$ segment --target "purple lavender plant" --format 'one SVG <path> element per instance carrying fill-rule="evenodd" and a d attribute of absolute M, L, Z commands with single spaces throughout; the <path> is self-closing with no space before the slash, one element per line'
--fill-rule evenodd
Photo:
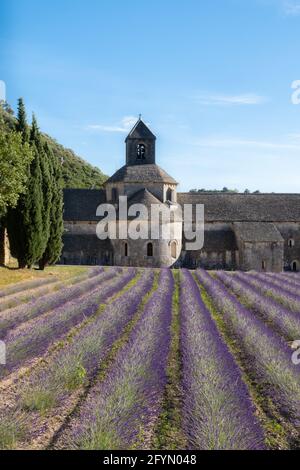
<path fill-rule="evenodd" d="M 296 285 L 292 285 L 288 282 L 282 279 L 278 279 L 274 276 L 269 274 L 270 273 L 262 273 L 258 272 L 252 273 L 252 271 L 249 275 L 250 280 L 252 277 L 256 280 L 261 280 L 264 284 L 265 282 L 269 285 L 273 285 L 275 288 L 278 287 L 289 294 L 289 293 L 294 294 L 300 298 L 300 287 Z"/>
<path fill-rule="evenodd" d="M 52 278 L 43 278 L 20 282 L 12 285 L 9 285 L 4 288 L 0 290 L 0 298 L 2 298 L 19 292 L 23 292 L 28 289 L 32 289 L 36 287 L 41 287 L 39 286 L 50 284 L 59 280 L 55 277 L 50 277 Z"/>
<path fill-rule="evenodd" d="M 278 286 L 264 278 L 263 280 L 259 277 L 259 273 L 254 273 L 250 274 L 238 272 L 234 275 L 238 278 L 243 280 L 248 283 L 257 287 L 264 293 L 269 296 L 270 296 L 283 305 L 295 312 L 300 312 L 300 295 L 298 294 L 292 293 L 282 287 Z"/>
<path fill-rule="evenodd" d="M 219 311 L 228 329 L 238 342 L 239 346 L 247 356 L 249 365 L 250 365 L 257 381 L 263 387 L 264 391 L 285 416 L 288 416 L 289 420 L 297 426 L 300 426 L 300 367 L 293 364 L 291 356 L 292 352 L 282 338 L 268 327 L 250 311 L 241 305 L 237 298 L 228 292 L 224 285 L 216 279 L 214 279 L 206 272 L 202 270 L 198 270 L 196 274 L 210 296 L 214 304 Z"/>
<path fill-rule="evenodd" d="M 182 350 L 184 403 L 183 404 L 183 426 L 188 439 L 190 449 L 215 450 L 229 450 L 260 449 L 264 448 L 264 437 L 262 429 L 254 414 L 254 407 L 249 395 L 248 389 L 242 379 L 240 370 L 228 348 L 222 339 L 214 322 L 201 297 L 200 291 L 191 275 L 188 271 L 183 270 L 181 275 L 180 294 L 181 328 L 181 346 Z"/>
<path fill-rule="evenodd" d="M 101 270 L 99 274 L 88 278 L 88 279 L 78 283 L 76 283 L 70 287 L 66 287 L 58 291 L 52 292 L 40 298 L 36 298 L 32 301 L 26 304 L 17 306 L 16 308 L 6 310 L 0 313 L 0 339 L 4 339 L 9 330 L 11 330 L 23 323 L 53 310 L 64 305 L 65 302 L 78 298 L 90 290 L 94 289 L 102 283 L 110 279 L 115 276 L 117 271 L 113 268 L 109 271 L 105 271 Z"/>
<path fill-rule="evenodd" d="M 136 313 L 143 298 L 152 288 L 154 276 L 152 270 L 145 270 L 134 285 L 110 303 L 100 315 L 91 323 L 86 325 L 76 336 L 71 343 L 57 353 L 43 370 L 31 375 L 30 381 L 21 395 L 21 401 L 29 408 L 34 409 L 41 393 L 46 395 L 48 401 L 47 405 L 57 406 L 67 397 L 71 390 L 82 384 L 86 379 L 90 380 L 97 372 L 103 359 L 114 343 L 120 336 L 126 326 Z M 79 377 L 78 372 L 83 373 Z"/>
<path fill-rule="evenodd" d="M 62 445 L 68 448 L 93 449 L 123 449 L 138 448 L 149 445 L 145 443 L 152 430 L 160 411 L 160 406 L 166 381 L 166 368 L 170 339 L 170 331 L 172 304 L 173 276 L 169 270 L 162 270 L 159 282 L 159 287 L 147 303 L 140 319 L 132 331 L 129 340 L 119 352 L 115 360 L 114 365 L 104 382 L 97 383 L 91 390 L 78 415 L 69 429 L 62 437 Z"/>
<path fill-rule="evenodd" d="M 286 272 L 282 273 L 267 273 L 267 276 L 269 280 L 273 280 L 280 281 L 282 287 L 283 284 L 285 286 L 284 287 L 288 286 L 292 287 L 297 288 L 299 293 L 300 287 L 300 276 L 294 277 L 291 276 L 291 273 L 287 273 Z"/>
<path fill-rule="evenodd" d="M 300 338 L 300 316 L 296 313 L 286 308 L 268 296 L 263 295 L 258 288 L 233 275 L 230 275 L 222 271 L 220 271 L 216 273 L 216 277 L 239 298 L 248 307 L 255 313 L 262 317 L 267 322 L 271 322 L 279 333 L 283 335 L 288 340 L 295 340 Z"/>
<path fill-rule="evenodd" d="M 60 307 L 41 317 L 8 334 L 6 338 L 6 351 L 7 363 L 5 368 L 0 369 L 0 377 L 5 375 L 21 365 L 27 360 L 34 357 L 42 355 L 52 343 L 63 337 L 70 329 L 92 315 L 97 311 L 99 304 L 105 302 L 110 297 L 123 288 L 135 275 L 135 270 L 129 269 L 122 275 L 117 277 L 96 288 L 84 294 L 80 300 L 76 299 L 65 303 Z"/>

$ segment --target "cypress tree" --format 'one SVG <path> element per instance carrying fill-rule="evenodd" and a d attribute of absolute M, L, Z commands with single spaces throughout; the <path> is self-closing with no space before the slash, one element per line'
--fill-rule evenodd
<path fill-rule="evenodd" d="M 24 213 L 27 201 L 28 188 L 27 192 L 20 197 L 17 206 L 13 209 L 8 209 L 7 220 L 7 226 L 11 253 L 13 257 L 17 258 L 20 269 L 26 266 L 25 256 L 26 252 L 26 236 L 24 230 Z M 23 143 L 28 142 L 28 130 L 25 106 L 22 98 L 19 98 L 18 103 L 18 109 L 16 129 L 22 136 Z M 30 166 L 28 165 L 27 172 L 28 184 L 29 186 L 30 172 Z"/>
<path fill-rule="evenodd" d="M 26 266 L 30 267 L 41 258 L 46 246 L 49 234 L 44 235 L 43 194 L 43 179 L 41 159 L 42 146 L 39 131 L 35 117 L 33 119 L 29 142 L 33 153 L 33 159 L 29 168 L 29 175 L 26 194 L 20 198 L 17 208 L 11 211 L 8 217 L 8 230 L 12 255 L 18 259 L 19 267 L 23 268 Z M 21 105 L 21 116 L 24 116 L 23 110 Z M 23 129 L 20 125 L 20 133 Z"/>
<path fill-rule="evenodd" d="M 63 199 L 62 182 L 61 167 L 58 160 L 54 155 L 50 148 L 46 143 L 45 151 L 48 156 L 49 162 L 50 162 L 52 186 L 52 194 L 50 214 L 50 231 L 47 245 L 42 257 L 39 262 L 40 269 L 44 269 L 47 264 L 54 264 L 59 258 L 61 254 L 62 248 L 63 220 Z"/>
<path fill-rule="evenodd" d="M 23 142 L 26 142 L 28 139 L 28 128 L 27 124 L 26 111 L 23 99 L 19 97 L 18 104 L 18 108 L 17 119 L 16 130 L 22 134 Z"/>
<path fill-rule="evenodd" d="M 25 253 L 24 260 L 26 265 L 30 268 L 33 264 L 39 260 L 42 255 L 44 248 L 43 219 L 43 204 L 42 181 L 42 177 L 39 151 L 34 143 L 32 143 L 32 147 L 34 155 L 34 159 L 31 165 L 30 172 L 30 176 L 23 215 L 25 243 Z"/>
<path fill-rule="evenodd" d="M 41 256 L 46 249 L 50 233 L 50 213 L 51 209 L 53 188 L 52 165 L 49 155 L 48 147 L 47 143 L 43 144 L 37 123 L 35 116 L 33 114 L 31 131 L 30 136 L 30 140 L 33 145 L 35 145 L 39 154 L 40 166 L 41 173 L 42 209 L 43 218 L 42 219 L 42 228 L 41 251 Z M 34 261 L 39 261 L 39 258 Z"/>
<path fill-rule="evenodd" d="M 25 208 L 27 196 L 27 192 L 26 194 L 20 197 L 16 208 L 8 210 L 6 222 L 7 222 L 7 226 L 10 248 L 12 256 L 18 260 L 18 265 L 20 269 L 26 268 L 25 252 L 26 254 L 26 236 L 24 232 L 24 223 L 23 216 Z"/>

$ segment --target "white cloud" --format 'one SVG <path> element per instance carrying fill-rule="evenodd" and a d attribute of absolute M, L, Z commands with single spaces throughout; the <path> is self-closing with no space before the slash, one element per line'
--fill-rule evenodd
<path fill-rule="evenodd" d="M 205 94 L 200 94 L 195 96 L 196 101 L 200 104 L 207 105 L 215 106 L 219 106 L 246 105 L 256 105 L 261 104 L 269 100 L 265 97 L 253 93 L 249 93 L 237 95 L 215 94 L 207 94 L 203 93 Z"/>
<path fill-rule="evenodd" d="M 98 124 L 91 124 L 87 126 L 86 127 L 87 130 L 92 130 L 102 132 L 111 132 L 124 133 L 129 132 L 137 121 L 138 118 L 134 116 L 125 116 L 121 119 L 122 120 L 114 125 Z"/>
<path fill-rule="evenodd" d="M 283 5 L 284 9 L 284 10 L 287 15 L 294 16 L 300 15 L 300 2 L 298 1 L 284 1 Z"/>
<path fill-rule="evenodd" d="M 207 148 L 222 148 L 224 149 L 241 147 L 246 148 L 260 149 L 271 150 L 294 150 L 300 153 L 300 145 L 295 143 L 285 142 L 275 142 L 256 140 L 252 140 L 237 138 L 206 138 L 197 140 L 193 143 L 197 146 Z"/>

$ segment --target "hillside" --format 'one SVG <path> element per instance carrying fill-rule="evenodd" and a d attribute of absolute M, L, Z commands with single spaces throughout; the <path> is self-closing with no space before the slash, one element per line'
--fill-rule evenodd
<path fill-rule="evenodd" d="M 92 188 L 96 189 L 101 188 L 107 177 L 107 176 L 103 174 L 99 168 L 94 167 L 78 156 L 71 150 L 64 147 L 51 137 L 45 134 L 42 134 L 49 144 L 57 158 L 63 163 L 62 168 L 63 179 L 65 188 Z M 6 111 L 0 106 L 0 119 L 3 119 L 8 128 L 13 129 L 16 121 L 14 117 Z"/>

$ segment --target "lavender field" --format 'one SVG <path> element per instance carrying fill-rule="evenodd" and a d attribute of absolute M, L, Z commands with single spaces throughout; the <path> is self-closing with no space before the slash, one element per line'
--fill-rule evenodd
<path fill-rule="evenodd" d="M 22 281 L 6 285 L 0 291 L 0 336 L 2 353 L 0 369 L 0 449 L 206 449 L 300 449 L 300 275 L 286 273 L 278 274 L 154 269 L 98 267 L 79 274 L 74 274 L 65 281 L 59 278 Z"/>

